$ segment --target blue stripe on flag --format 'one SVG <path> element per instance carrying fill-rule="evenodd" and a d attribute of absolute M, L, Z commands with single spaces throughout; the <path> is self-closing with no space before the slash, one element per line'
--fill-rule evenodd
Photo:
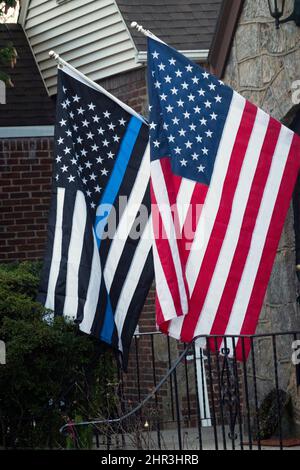
<path fill-rule="evenodd" d="M 114 328 L 114 316 L 109 296 L 107 293 L 107 304 L 106 308 L 104 321 L 100 336 L 102 340 L 110 344 L 111 344 L 111 341 Z"/>
<path fill-rule="evenodd" d="M 95 224 L 95 231 L 98 247 L 99 249 L 101 242 L 103 233 L 113 205 L 117 196 L 125 174 L 132 152 L 140 131 L 142 125 L 142 121 L 135 117 L 132 117 L 129 122 L 126 132 L 122 140 L 117 158 L 111 175 L 100 202 L 98 209 L 102 206 L 103 210 L 105 209 L 104 214 L 99 216 L 96 215 Z"/>
<path fill-rule="evenodd" d="M 98 248 L 100 247 L 103 233 L 109 217 L 111 210 L 116 199 L 126 171 L 132 152 L 142 126 L 142 121 L 133 116 L 129 122 L 126 132 L 122 140 L 117 158 L 111 175 L 100 202 L 98 209 L 102 207 L 101 211 L 103 214 L 96 216 L 95 223 L 95 231 Z M 107 294 L 107 301 L 104 321 L 102 329 L 100 333 L 100 338 L 104 341 L 110 344 L 114 330 L 114 317 L 108 291 Z"/>

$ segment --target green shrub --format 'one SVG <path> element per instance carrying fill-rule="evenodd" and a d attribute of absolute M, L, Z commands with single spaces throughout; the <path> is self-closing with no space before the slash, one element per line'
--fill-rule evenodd
<path fill-rule="evenodd" d="M 255 436 L 256 440 L 261 440 L 268 439 L 274 436 L 274 435 L 278 429 L 280 419 L 278 411 L 278 399 L 279 401 L 279 406 L 282 413 L 286 410 L 290 400 L 289 395 L 285 391 L 281 390 L 278 391 L 275 389 L 268 393 L 262 402 L 258 411 L 259 427 L 259 431 L 255 428 Z"/>
<path fill-rule="evenodd" d="M 26 263 L 8 265 L 0 265 L 0 339 L 5 341 L 7 353 L 6 365 L 0 366 L 0 438 L 4 447 L 32 447 L 36 448 L 59 447 L 70 447 L 70 437 L 67 439 L 59 433 L 59 428 L 68 421 L 78 420 L 78 416 L 85 420 L 101 415 L 107 416 L 116 405 L 116 385 L 114 360 L 110 353 L 97 341 L 86 335 L 80 334 L 75 326 L 61 318 L 55 318 L 50 326 L 45 320 L 46 311 L 35 300 L 39 282 L 40 263 Z M 83 441 L 85 446 L 91 445 L 90 430 Z"/>

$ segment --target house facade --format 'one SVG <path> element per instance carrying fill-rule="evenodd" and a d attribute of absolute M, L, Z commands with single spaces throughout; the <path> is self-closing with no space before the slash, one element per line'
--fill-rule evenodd
<path fill-rule="evenodd" d="M 206 63 L 218 16 L 221 0 L 208 1 L 198 0 L 183 3 L 178 0 L 169 0 L 162 5 L 160 1 L 120 0 L 96 0 L 85 2 L 78 0 L 24 0 L 22 4 L 17 25 L 2 25 L 0 31 L 0 42 L 4 45 L 9 41 L 14 42 L 18 51 L 19 59 L 14 70 L 6 70 L 12 77 L 15 87 L 7 90 L 7 100 L 0 110 L 0 134 L 3 164 L 1 170 L 2 188 L 1 207 L 2 226 L 0 256 L 0 261 L 12 261 L 41 258 L 43 254 L 49 204 L 51 179 L 52 147 L 54 124 L 56 83 L 56 64 L 48 55 L 52 49 L 77 68 L 141 114 L 148 115 L 146 80 L 146 41 L 144 37 L 129 27 L 132 20 L 143 21 L 144 26 L 152 29 L 154 33 L 198 62 Z M 13 212 L 20 212 L 14 219 Z M 40 242 L 32 243 L 33 237 Z"/>
<path fill-rule="evenodd" d="M 49 50 L 53 49 L 68 62 L 95 81 L 144 67 L 146 59 L 146 41 L 139 33 L 130 29 L 130 23 L 135 20 L 142 22 L 145 28 L 151 27 L 154 33 L 196 60 L 202 61 L 207 59 L 220 4 L 219 0 L 210 2 L 199 0 L 188 2 L 169 1 L 165 2 L 152 1 L 90 0 L 83 2 L 79 0 L 25 0 L 22 4 L 19 20 L 26 34 L 50 97 L 56 93 L 56 65 L 49 57 Z"/>
<path fill-rule="evenodd" d="M 1 45 L 10 39 L 15 42 L 19 55 L 15 70 L 9 71 L 16 86 L 7 92 L 7 104 L 0 107 L 0 176 L 1 180 L 0 217 L 0 262 L 41 259 L 44 252 L 50 196 L 56 85 L 56 65 L 47 54 L 52 48 L 67 61 L 140 113 L 147 116 L 146 57 L 146 38 L 129 28 L 131 21 L 136 20 L 162 39 L 195 61 L 204 65 L 248 99 L 284 123 L 300 131 L 299 105 L 293 100 L 293 84 L 300 80 L 300 28 L 291 22 L 276 30 L 266 0 L 191 0 L 184 2 L 177 0 L 158 1 L 122 0 L 23 0 L 18 24 L 0 28 Z M 280 244 L 257 332 L 264 333 L 289 330 L 300 331 L 300 318 L 298 301 L 298 279 L 296 274 L 295 217 L 291 207 Z M 300 408 L 299 389 L 291 359 L 291 345 L 281 341 L 278 348 L 280 387 L 289 391 L 293 399 L 296 419 L 300 422 Z M 273 358 L 271 341 L 265 338 L 258 342 L 258 372 L 260 397 L 264 397 L 274 386 L 274 378 L 269 376 Z M 153 386 L 153 377 L 150 373 L 152 344 L 150 338 L 140 343 L 140 355 L 142 359 L 141 378 L 145 395 Z M 141 316 L 140 332 L 155 331 L 154 290 L 151 291 Z M 169 356 L 163 340 L 157 340 L 156 348 L 159 359 L 156 380 L 161 377 L 168 366 Z M 132 401 L 139 400 L 135 380 L 135 350 L 133 350 L 130 370 L 127 379 Z M 286 13 L 292 10 L 293 0 L 288 0 Z M 183 377 L 178 377 L 183 388 Z"/>
<path fill-rule="evenodd" d="M 56 63 L 48 57 L 49 50 L 53 49 L 63 58 L 141 114 L 148 115 L 146 76 L 146 39 L 129 26 L 134 19 L 192 59 L 204 65 L 207 61 L 222 0 L 207 1 L 199 0 L 184 2 L 177 0 L 160 1 L 120 0 L 98 0 L 83 2 L 79 0 L 60 1 L 52 0 L 24 0 L 17 25 L 8 25 L 0 30 L 1 45 L 10 39 L 15 44 L 18 51 L 19 59 L 14 70 L 8 70 L 15 86 L 7 91 L 7 104 L 0 107 L 0 175 L 1 183 L 0 214 L 1 222 L 0 245 L 0 262 L 42 259 L 45 248 L 48 212 L 50 206 L 56 85 Z M 153 389 L 153 378 L 152 346 L 155 350 L 155 381 L 159 381 L 168 368 L 170 359 L 164 339 L 155 336 L 153 346 L 151 337 L 141 337 L 138 341 L 140 366 L 139 389 L 137 385 L 135 343 L 132 352 L 126 382 L 125 393 L 129 406 Z M 144 307 L 139 324 L 139 331 L 143 333 L 155 331 L 155 292 L 152 288 Z M 187 395 L 183 370 L 178 377 L 181 400 L 187 410 Z M 196 410 L 195 386 L 189 395 L 189 406 Z M 171 342 L 172 358 L 178 357 L 177 343 Z M 164 404 L 163 409 L 167 420 L 170 412 Z M 167 386 L 164 402 L 170 403 Z"/>

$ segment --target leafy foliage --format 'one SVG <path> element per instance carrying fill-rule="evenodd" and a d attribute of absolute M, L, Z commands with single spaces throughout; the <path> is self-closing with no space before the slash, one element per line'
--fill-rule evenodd
<path fill-rule="evenodd" d="M 12 8 L 16 8 L 17 4 L 17 0 L 4 0 L 0 3 L 2 3 L 1 8 L 1 14 L 3 15 L 7 13 L 8 9 Z"/>
<path fill-rule="evenodd" d="M 264 399 L 260 407 L 258 413 L 259 425 L 259 431 L 255 428 L 256 434 L 256 439 L 259 440 L 268 439 L 272 437 L 278 428 L 280 419 L 278 411 L 278 405 L 280 408 L 280 410 L 285 410 L 290 401 L 290 397 L 286 392 L 282 390 L 277 390 L 275 389 L 270 392 L 267 395 Z"/>
<path fill-rule="evenodd" d="M 40 264 L 27 262 L 16 265 L 0 265 L 0 339 L 5 341 L 7 352 L 7 364 L 0 366 L 0 437 L 4 447 L 72 447 L 72 435 L 67 440 L 59 433 L 59 429 L 63 424 L 97 416 L 107 416 L 117 407 L 115 369 L 113 358 L 100 343 L 85 335 L 79 333 L 74 325 L 61 318 L 55 318 L 50 322 L 45 320 L 47 313 L 41 305 L 35 302 L 39 279 Z M 82 446 L 91 445 L 91 431 L 84 430 Z"/>

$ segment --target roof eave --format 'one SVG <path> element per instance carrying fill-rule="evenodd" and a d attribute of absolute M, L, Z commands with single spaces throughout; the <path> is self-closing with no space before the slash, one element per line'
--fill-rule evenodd
<path fill-rule="evenodd" d="M 223 78 L 230 53 L 239 19 L 244 6 L 244 0 L 236 0 L 232 2 L 228 0 L 223 0 L 217 24 L 208 59 L 211 71 L 215 75 L 219 78 Z"/>
<path fill-rule="evenodd" d="M 115 5 L 119 13 L 120 17 L 121 18 L 125 28 L 128 34 L 131 41 L 133 47 L 135 51 L 135 54 L 139 53 L 138 52 L 138 50 L 132 35 L 132 31 L 129 28 L 119 7 L 117 0 L 114 0 Z"/>
<path fill-rule="evenodd" d="M 22 25 L 24 28 L 25 20 L 26 22 L 27 13 L 30 1 L 31 0 L 23 0 L 21 3 L 18 19 L 18 23 Z"/>
<path fill-rule="evenodd" d="M 14 126 L 0 127 L 0 139 L 9 138 L 26 138 L 31 137 L 29 138 L 54 137 L 54 125 L 37 125 L 35 126 Z"/>

